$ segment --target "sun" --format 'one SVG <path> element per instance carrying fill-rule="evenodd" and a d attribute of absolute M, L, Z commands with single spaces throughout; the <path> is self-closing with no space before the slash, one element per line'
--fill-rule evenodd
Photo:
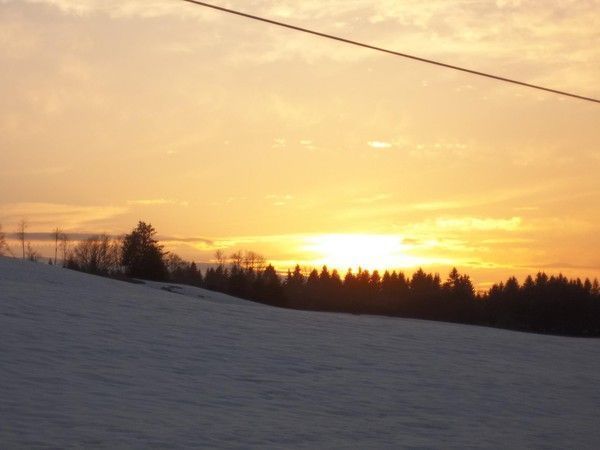
<path fill-rule="evenodd" d="M 392 235 L 348 234 L 324 234 L 306 238 L 302 249 L 309 258 L 314 266 L 326 265 L 331 268 L 342 270 L 349 268 L 355 269 L 359 267 L 370 270 L 379 269 L 387 269 L 416 267 L 428 263 L 425 258 L 411 255 L 407 253 L 410 249 L 409 245 L 404 244 L 402 236 Z"/>

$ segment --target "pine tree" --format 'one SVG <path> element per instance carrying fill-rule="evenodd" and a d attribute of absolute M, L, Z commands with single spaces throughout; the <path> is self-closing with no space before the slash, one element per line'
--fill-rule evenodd
<path fill-rule="evenodd" d="M 149 224 L 140 221 L 135 229 L 124 237 L 122 249 L 121 263 L 126 269 L 127 276 L 154 280 L 166 280 L 168 274 L 164 259 L 165 254 L 162 247 L 155 238 L 156 230 Z"/>

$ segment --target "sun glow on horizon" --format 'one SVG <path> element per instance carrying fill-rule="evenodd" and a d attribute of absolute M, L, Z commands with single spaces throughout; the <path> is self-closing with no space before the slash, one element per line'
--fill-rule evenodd
<path fill-rule="evenodd" d="M 301 251 L 311 256 L 311 263 L 315 266 L 326 265 L 331 268 L 343 269 L 350 268 L 361 268 L 370 270 L 392 268 L 410 268 L 433 263 L 430 259 L 409 254 L 410 246 L 404 243 L 402 236 L 390 235 L 350 234 L 324 234 L 306 238 L 306 243 L 301 247 Z"/>

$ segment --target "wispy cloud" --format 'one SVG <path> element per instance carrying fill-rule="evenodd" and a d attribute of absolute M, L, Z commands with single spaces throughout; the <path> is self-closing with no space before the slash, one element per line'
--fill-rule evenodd
<path fill-rule="evenodd" d="M 457 217 L 455 218 L 440 218 L 435 220 L 435 227 L 444 230 L 456 230 L 464 232 L 475 231 L 488 231 L 493 230 L 510 231 L 514 231 L 521 228 L 523 222 L 521 217 L 501 218 L 502 219 L 490 218 L 468 217 Z"/>
<path fill-rule="evenodd" d="M 168 236 L 159 235 L 158 238 L 161 242 L 162 241 L 169 243 L 178 243 L 199 244 L 203 245 L 209 248 L 215 246 L 215 240 L 210 238 L 193 236 L 189 237 Z"/>
<path fill-rule="evenodd" d="M 354 203 L 363 204 L 368 204 L 380 202 L 388 200 L 392 198 L 392 194 L 383 193 L 381 194 L 376 194 L 369 196 L 361 197 L 354 200 L 353 201 Z"/>
<path fill-rule="evenodd" d="M 199 18 L 203 20 L 208 20 L 215 17 L 216 13 L 204 8 L 193 8 L 178 2 L 172 2 L 161 0 L 146 0 L 142 2 L 135 0 L 32 0 L 24 0 L 28 3 L 39 4 L 46 4 L 55 7 L 64 13 L 79 16 L 84 16 L 98 13 L 107 15 L 114 18 L 128 18 L 132 17 L 147 18 L 170 16 L 180 18 Z M 2 3 L 9 3 L 14 2 L 14 0 L 2 0 Z"/>
<path fill-rule="evenodd" d="M 188 201 L 160 198 L 156 199 L 149 199 L 129 200 L 127 203 L 130 205 L 150 206 L 171 205 L 175 205 L 185 207 L 190 206 Z"/>
<path fill-rule="evenodd" d="M 270 194 L 266 196 L 265 195 L 265 199 L 271 201 L 273 206 L 284 206 L 288 204 L 294 198 L 292 195 L 288 194 Z"/>
<path fill-rule="evenodd" d="M 454 209 L 462 208 L 466 206 L 465 203 L 461 203 L 460 201 L 438 201 L 436 202 L 432 202 L 418 203 L 411 206 L 414 210 L 431 211 L 436 211 Z"/>
<path fill-rule="evenodd" d="M 544 3 L 544 9 L 535 1 L 501 0 L 494 2 L 474 2 L 470 0 L 451 2 L 437 0 L 425 2 L 414 0 L 399 2 L 395 0 L 349 0 L 344 2 L 311 0 L 299 2 L 295 1 L 256 0 L 237 7 L 246 11 L 295 22 L 301 25 L 310 22 L 311 26 L 339 32 L 358 38 L 367 33 L 375 43 L 386 42 L 391 48 L 432 53 L 432 47 L 437 54 L 481 55 L 485 58 L 501 59 L 518 53 L 531 60 L 541 61 L 554 72 L 561 70 L 564 65 L 557 65 L 557 61 L 568 61 L 585 70 L 583 62 L 591 55 L 598 56 L 598 47 L 580 45 L 596 32 L 598 1 L 592 0 L 568 1 L 550 0 Z M 232 19 L 205 8 L 161 0 L 40 0 L 25 0 L 29 3 L 50 5 L 65 13 L 80 16 L 100 14 L 115 18 L 137 18 L 168 17 L 208 21 Z M 303 54 L 308 58 L 361 59 L 373 57 L 373 53 L 340 46 L 333 52 L 326 46 L 312 45 L 313 41 L 305 36 L 291 34 L 284 40 L 270 38 L 280 31 L 269 27 L 263 27 L 260 32 L 268 46 L 254 52 L 255 43 L 243 43 L 238 58 L 270 61 Z M 17 0 L 2 0 L 2 3 L 15 3 Z M 397 38 L 399 26 L 402 30 L 402 38 Z"/>
<path fill-rule="evenodd" d="M 240 197 L 231 196 L 229 197 L 228 197 L 223 200 L 217 201 L 213 201 L 208 204 L 211 206 L 217 206 L 219 207 L 233 205 L 233 204 L 246 201 L 248 198 L 244 196 Z"/>
<path fill-rule="evenodd" d="M 388 142 L 374 140 L 376 141 L 370 141 L 367 143 L 369 147 L 376 149 L 388 149 L 392 147 L 392 144 Z"/>
<path fill-rule="evenodd" d="M 276 138 L 273 140 L 272 147 L 272 148 L 281 149 L 286 147 L 287 145 L 287 140 L 283 138 Z"/>
<path fill-rule="evenodd" d="M 53 227 L 60 226 L 66 229 L 74 229 L 79 230 L 93 227 L 96 223 L 112 219 L 127 212 L 128 208 L 120 206 L 89 206 L 49 203 L 11 203 L 1 205 L 0 214 L 0 218 L 1 222 L 14 223 L 24 218 L 31 226 L 33 231 Z"/>
<path fill-rule="evenodd" d="M 70 170 L 70 166 L 46 166 L 42 167 L 22 168 L 16 169 L 12 169 L 0 170 L 0 174 L 6 176 L 46 176 L 57 175 L 62 174 Z"/>
<path fill-rule="evenodd" d="M 302 139 L 304 140 L 300 140 L 299 143 L 301 146 L 303 148 L 307 150 L 315 150 L 318 148 L 317 147 L 313 141 L 309 139 Z"/>

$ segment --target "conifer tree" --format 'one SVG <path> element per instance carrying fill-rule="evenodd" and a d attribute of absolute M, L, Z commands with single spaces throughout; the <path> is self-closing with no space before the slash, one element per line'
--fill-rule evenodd
<path fill-rule="evenodd" d="M 167 277 L 167 269 L 164 260 L 165 253 L 162 247 L 155 238 L 156 230 L 149 224 L 140 221 L 135 229 L 129 234 L 125 235 L 123 242 L 121 263 L 126 269 L 127 276 L 155 280 L 165 280 Z"/>

